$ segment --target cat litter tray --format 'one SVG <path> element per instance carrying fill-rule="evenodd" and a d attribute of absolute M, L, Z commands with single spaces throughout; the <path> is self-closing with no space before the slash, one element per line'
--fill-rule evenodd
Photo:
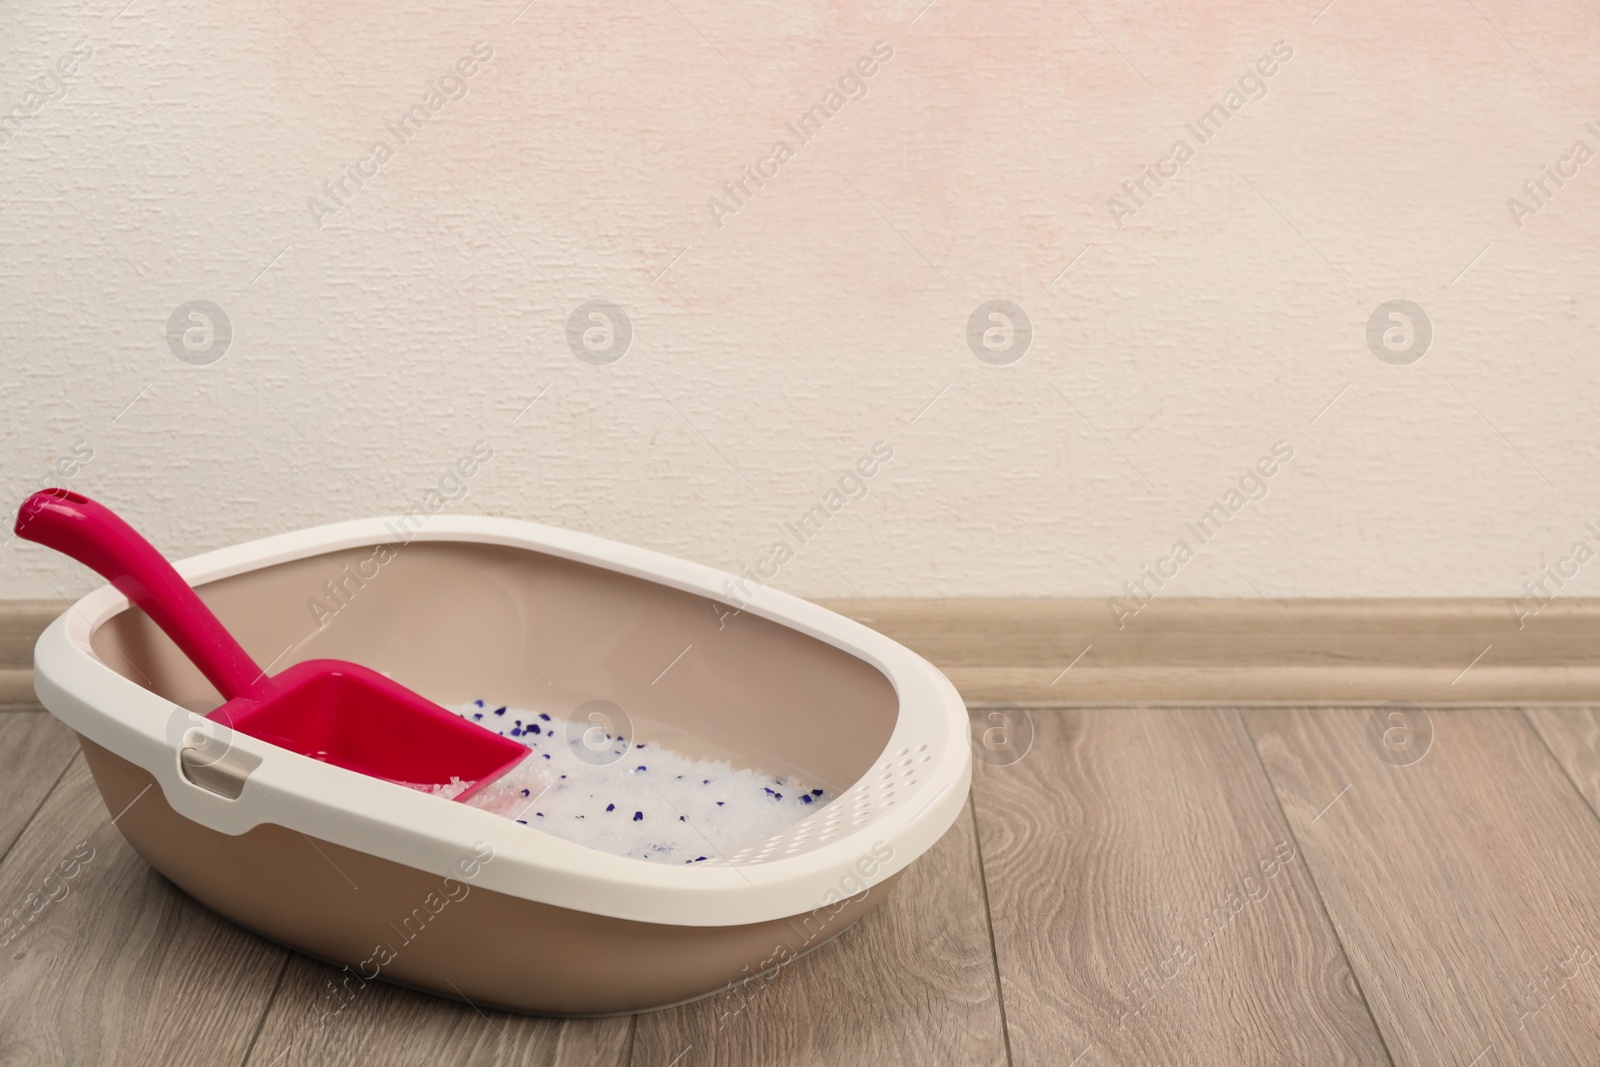
<path fill-rule="evenodd" d="M 967 716 L 957 690 L 927 661 L 867 627 L 771 588 L 743 587 L 750 599 L 729 602 L 739 580 L 716 570 L 590 536 L 502 518 L 437 516 L 414 533 L 399 519 L 358 520 L 277 536 L 191 558 L 177 567 L 257 661 L 275 672 L 307 659 L 338 658 L 369 666 L 438 703 L 471 713 L 478 700 L 539 715 L 544 742 L 582 743 L 590 763 L 637 744 L 821 789 L 794 821 L 760 839 L 666 864 L 599 850 L 488 810 L 380 780 L 224 729 L 204 717 L 222 698 L 145 615 L 109 585 L 86 596 L 48 627 L 35 648 L 35 685 L 42 704 L 78 734 L 89 768 L 120 832 L 153 867 L 207 907 L 258 933 L 343 968 L 342 989 L 381 979 L 485 1006 L 564 1016 L 657 1009 L 733 987 L 827 942 L 880 903 L 905 868 L 939 839 L 961 812 L 971 778 Z"/>

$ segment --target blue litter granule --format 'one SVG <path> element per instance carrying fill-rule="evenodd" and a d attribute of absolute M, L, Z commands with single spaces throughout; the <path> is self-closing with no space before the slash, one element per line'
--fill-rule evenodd
<path fill-rule="evenodd" d="M 644 817 L 642 811 L 637 811 L 634 813 L 633 820 L 634 822 L 642 821 L 643 817 Z"/>
<path fill-rule="evenodd" d="M 609 812 L 613 812 L 615 809 L 615 803 L 607 804 L 606 811 Z"/>
<path fill-rule="evenodd" d="M 498 716 L 503 716 L 507 710 L 507 706 L 501 706 L 494 711 L 494 714 Z"/>

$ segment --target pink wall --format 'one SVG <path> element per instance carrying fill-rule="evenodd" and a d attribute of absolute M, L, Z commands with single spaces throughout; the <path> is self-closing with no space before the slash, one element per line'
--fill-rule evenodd
<path fill-rule="evenodd" d="M 773 541 L 881 440 L 894 455 L 771 580 L 809 595 L 1117 595 L 1148 566 L 1168 574 L 1160 595 L 1517 595 L 1600 521 L 1594 484 L 1599 161 L 1576 166 L 1575 142 L 1600 152 L 1600 28 L 1591 6 L 1448 0 L 1401 6 L 1364 0 L 1133 7 L 1104 3 L 630 4 L 134 3 L 119 16 L 102 5 L 30 3 L 1 15 L 0 107 L 22 112 L 0 127 L 0 340 L 6 498 L 55 480 L 107 498 L 184 554 L 297 525 L 410 508 L 473 441 L 491 441 L 495 456 L 452 509 L 534 517 L 736 569 L 770 557 Z M 633 335 L 621 359 L 577 359 L 567 340 L 569 317 L 592 299 L 622 307 Z M 5 597 L 78 592 L 89 580 L 26 545 L 0 549 Z M 1019 305 L 1032 327 L 1028 351 L 979 358 L 967 341 L 968 317 L 991 299 Z M 233 333 L 220 360 L 175 356 L 168 320 L 195 298 L 220 306 Z M 1368 320 L 1395 299 L 1421 307 L 1433 335 L 1421 360 L 1369 346 Z M 808 141 L 788 129 L 833 90 L 836 107 Z M 1187 126 L 1218 102 L 1229 118 L 1204 144 Z M 1569 173 L 1534 204 L 1522 189 L 1549 165 Z M 390 127 L 417 103 L 428 118 L 403 144 Z M 1159 165 L 1170 175 L 1129 198 L 1119 185 Z M 1228 516 L 1209 540 L 1188 531 L 1218 503 Z M 769 174 L 733 199 L 723 188 L 751 167 Z M 358 165 L 369 175 L 336 195 L 324 187 Z M 1561 592 L 1600 593 L 1584 569 Z M 1277 445 L 1293 455 L 1253 475 Z"/>

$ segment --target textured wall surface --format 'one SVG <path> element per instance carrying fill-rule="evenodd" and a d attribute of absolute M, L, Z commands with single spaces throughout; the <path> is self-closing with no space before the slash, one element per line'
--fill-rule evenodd
<path fill-rule="evenodd" d="M 62 481 L 113 504 L 174 555 L 340 518 L 441 506 L 569 526 L 735 570 L 748 565 L 801 595 L 1119 595 L 1131 579 L 1162 596 L 1521 596 L 1547 565 L 1575 574 L 1558 592 L 1600 593 L 1587 548 L 1600 549 L 1600 494 L 1594 489 L 1600 178 L 1600 21 L 1588 4 L 1457 0 L 1140 5 L 901 0 L 847 4 L 643 0 L 628 4 L 248 1 L 18 2 L 0 9 L 0 399 L 4 500 Z M 75 595 L 94 580 L 34 545 L 0 548 L 0 597 Z M 459 482 L 447 472 L 482 439 L 493 457 Z M 805 544 L 787 528 L 818 504 L 827 520 Z M 972 315 L 995 299 L 1015 305 L 1007 320 Z"/>

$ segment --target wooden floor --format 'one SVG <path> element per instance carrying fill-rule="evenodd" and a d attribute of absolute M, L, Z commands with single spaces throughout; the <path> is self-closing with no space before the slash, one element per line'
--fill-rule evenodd
<path fill-rule="evenodd" d="M 838 940 L 788 968 L 736 1015 L 710 1001 L 636 1018 L 562 1022 L 505 1015 L 377 985 L 319 1029 L 313 1011 L 333 970 L 249 934 L 192 903 L 144 865 L 111 825 L 67 730 L 39 711 L 0 712 L 0 903 L 9 913 L 48 888 L 52 897 L 0 950 L 0 1063 L 81 1065 L 520 1064 L 748 1065 L 789 1064 L 1247 1065 L 1324 1064 L 1600 1064 L 1600 713 L 1578 708 L 1458 708 L 1394 719 L 1370 709 L 1035 709 L 1032 750 L 1011 765 L 978 764 L 970 809 L 877 911 Z"/>

